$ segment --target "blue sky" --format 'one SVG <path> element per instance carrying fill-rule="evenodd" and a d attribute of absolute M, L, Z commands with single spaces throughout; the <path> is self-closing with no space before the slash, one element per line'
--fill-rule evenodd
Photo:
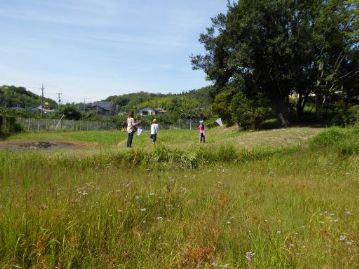
<path fill-rule="evenodd" d="M 199 35 L 211 24 L 210 18 L 226 10 L 226 0 L 58 0 L 0 0 L 0 32 L 1 36 L 0 49 L 0 85 L 7 84 L 26 87 L 33 92 L 40 93 L 39 87 L 44 83 L 46 96 L 57 100 L 56 92 L 62 92 L 63 102 L 79 102 L 86 98 L 87 102 L 103 99 L 109 96 L 140 91 L 168 93 L 176 93 L 198 88 L 210 84 L 202 71 L 193 71 L 190 62 L 190 55 L 205 52 L 198 40 Z"/>

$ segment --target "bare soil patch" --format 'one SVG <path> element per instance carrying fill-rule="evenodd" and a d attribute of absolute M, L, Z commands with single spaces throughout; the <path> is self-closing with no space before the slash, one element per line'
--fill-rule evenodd
<path fill-rule="evenodd" d="M 43 140 L 41 141 L 0 141 L 0 150 L 4 149 L 5 150 L 48 150 L 69 149 L 76 149 L 83 148 L 87 145 L 84 144 L 72 142 L 54 141 Z"/>

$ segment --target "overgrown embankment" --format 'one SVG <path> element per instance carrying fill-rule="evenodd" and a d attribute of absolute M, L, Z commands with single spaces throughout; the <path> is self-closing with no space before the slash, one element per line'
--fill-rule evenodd
<path fill-rule="evenodd" d="M 3 115 L 0 114 L 0 139 L 4 138 L 11 134 L 12 133 L 17 132 L 20 130 L 20 126 L 16 124 L 16 118 Z"/>

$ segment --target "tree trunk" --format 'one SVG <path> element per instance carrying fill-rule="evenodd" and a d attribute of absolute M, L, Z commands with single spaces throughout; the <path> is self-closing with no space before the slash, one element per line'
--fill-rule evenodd
<path fill-rule="evenodd" d="M 299 121 L 300 123 L 303 119 L 303 116 L 304 108 L 308 98 L 308 94 L 306 93 L 304 94 L 300 92 L 299 95 L 296 107 L 297 115 Z"/>
<path fill-rule="evenodd" d="M 281 122 L 282 127 L 288 127 L 289 123 L 289 100 L 288 96 L 275 96 L 277 97 L 272 99 L 273 105 L 273 107 L 279 118 Z"/>

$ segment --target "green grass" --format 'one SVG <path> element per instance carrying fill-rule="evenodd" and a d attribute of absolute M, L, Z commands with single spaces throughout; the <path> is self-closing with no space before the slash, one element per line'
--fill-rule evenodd
<path fill-rule="evenodd" d="M 301 136 L 299 129 L 265 132 L 236 134 L 233 130 L 213 129 L 208 134 L 209 144 L 199 146 L 195 132 L 175 131 L 161 131 L 162 146 L 141 149 L 141 145 L 153 146 L 144 138 L 136 137 L 134 150 L 117 149 L 117 132 L 107 132 L 22 135 L 14 139 L 55 139 L 98 143 L 99 149 L 103 144 L 106 149 L 84 154 L 59 152 L 55 154 L 47 152 L 0 152 L 0 268 L 261 268 L 357 268 L 359 264 L 359 192 L 359 155 L 355 150 L 342 155 L 342 149 L 355 142 L 358 129 L 330 129 L 310 140 L 309 148 L 305 142 L 314 134 L 304 128 Z M 251 260 L 246 260 L 246 253 L 255 253 Z M 264 148 L 261 139 L 268 141 Z M 246 146 L 239 144 L 243 140 L 247 141 Z M 331 135 L 339 131 L 343 135 Z"/>
<path fill-rule="evenodd" d="M 213 128 L 206 131 L 206 147 L 216 147 L 220 145 L 226 145 L 230 144 L 239 149 L 259 147 L 279 147 L 297 145 L 302 143 L 306 143 L 309 138 L 317 134 L 322 129 L 314 128 L 293 128 L 272 130 L 256 132 L 239 132 L 237 128 Z M 80 131 L 78 132 L 59 132 L 37 133 L 20 133 L 9 138 L 13 141 L 42 140 L 69 141 L 83 143 L 89 143 L 88 149 L 114 149 L 118 150 L 125 149 L 127 136 L 127 133 L 122 131 Z M 178 148 L 183 149 L 192 149 L 199 146 L 198 139 L 198 134 L 197 130 L 190 130 L 176 129 L 174 130 L 160 130 L 158 137 L 158 144 L 174 149 Z M 133 148 L 138 149 L 154 149 L 150 142 L 149 131 L 144 130 L 140 136 L 135 135 L 133 143 Z"/>

